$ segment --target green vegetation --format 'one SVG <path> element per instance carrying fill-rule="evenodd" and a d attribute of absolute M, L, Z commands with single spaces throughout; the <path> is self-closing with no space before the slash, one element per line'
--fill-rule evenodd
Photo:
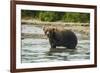
<path fill-rule="evenodd" d="M 89 13 L 85 13 L 71 12 L 61 12 L 47 11 L 39 11 L 27 10 L 23 10 L 22 9 L 21 14 L 22 19 L 26 19 L 24 18 L 29 19 L 34 19 L 42 21 L 46 21 L 53 22 L 57 21 L 70 22 L 74 22 L 85 23 L 89 23 L 90 21 L 90 14 Z"/>

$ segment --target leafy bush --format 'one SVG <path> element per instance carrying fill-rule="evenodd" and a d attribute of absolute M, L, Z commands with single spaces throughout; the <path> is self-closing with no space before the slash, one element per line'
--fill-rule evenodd
<path fill-rule="evenodd" d="M 55 21 L 56 19 L 55 20 L 56 16 L 56 13 L 54 12 L 50 12 L 46 11 L 48 12 L 40 12 L 39 15 L 39 19 L 42 21 Z"/>
<path fill-rule="evenodd" d="M 85 23 L 90 22 L 90 14 L 89 13 L 85 13 L 73 12 L 61 12 L 47 11 L 41 11 L 27 10 L 23 10 L 21 11 L 22 15 L 21 13 L 22 18 L 28 17 L 31 18 L 43 21 L 50 21 L 48 22 L 53 21 L 58 21 L 71 22 L 81 22 L 79 23 L 87 22 Z"/>

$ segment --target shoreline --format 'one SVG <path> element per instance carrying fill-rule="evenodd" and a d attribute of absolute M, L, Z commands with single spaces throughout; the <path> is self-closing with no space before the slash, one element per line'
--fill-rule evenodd
<path fill-rule="evenodd" d="M 27 20 L 23 19 L 21 20 L 21 24 L 26 25 L 24 24 L 37 25 L 46 25 L 44 24 L 49 25 L 56 25 L 67 26 L 65 25 L 70 26 L 89 26 L 89 23 L 79 23 L 67 22 L 63 22 L 59 21 L 53 22 L 41 21 L 36 20 L 32 19 Z"/>

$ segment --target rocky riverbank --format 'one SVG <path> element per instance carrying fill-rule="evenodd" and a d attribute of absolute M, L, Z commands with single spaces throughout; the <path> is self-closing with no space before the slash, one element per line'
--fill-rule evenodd
<path fill-rule="evenodd" d="M 90 32 L 89 34 L 90 28 L 89 27 L 89 23 L 72 23 L 58 22 L 45 22 L 34 20 L 23 20 L 21 21 L 22 25 L 22 26 L 27 25 L 35 26 L 40 27 L 41 27 L 41 30 L 43 26 L 50 26 L 59 27 L 63 27 L 64 29 L 73 30 L 71 31 L 81 33 L 87 36 L 89 36 Z M 45 34 L 39 34 L 27 33 L 29 32 L 25 33 L 23 31 L 21 35 L 23 39 L 24 38 L 27 37 L 25 38 L 30 38 L 35 37 L 33 38 L 37 37 L 35 38 L 40 37 L 45 38 L 47 37 L 43 35 Z M 35 30 L 34 27 L 33 29 Z M 31 32 L 33 32 L 32 30 Z"/>
<path fill-rule="evenodd" d="M 56 21 L 58 22 L 53 22 L 41 21 L 29 19 L 29 20 L 22 19 L 21 22 L 22 24 L 26 24 L 37 25 L 53 25 L 57 26 L 55 25 L 68 26 L 89 26 L 89 23 L 78 23 L 66 22 Z"/>

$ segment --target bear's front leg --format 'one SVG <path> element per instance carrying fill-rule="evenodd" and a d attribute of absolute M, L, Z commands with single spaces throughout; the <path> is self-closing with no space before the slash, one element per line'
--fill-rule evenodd
<path fill-rule="evenodd" d="M 51 48 L 56 48 L 56 46 L 53 42 L 51 45 Z"/>
<path fill-rule="evenodd" d="M 49 39 L 49 40 L 51 47 L 52 48 L 56 48 L 56 45 L 54 40 L 53 39 Z"/>

